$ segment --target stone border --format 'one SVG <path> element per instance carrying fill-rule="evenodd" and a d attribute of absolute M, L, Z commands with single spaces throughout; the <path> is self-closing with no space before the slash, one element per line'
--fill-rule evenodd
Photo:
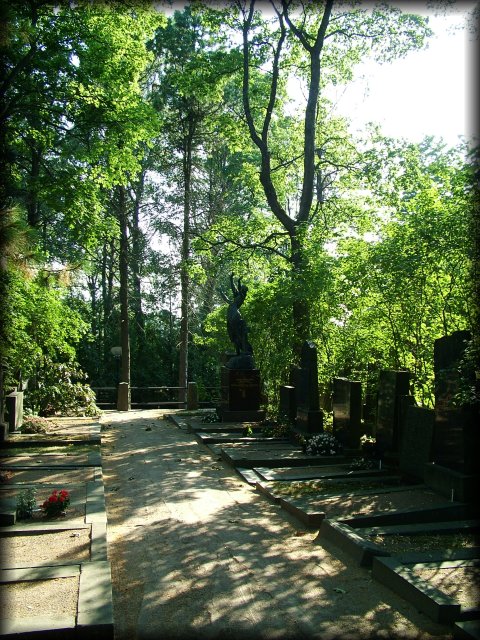
<path fill-rule="evenodd" d="M 80 576 L 80 583 L 77 605 L 77 615 L 73 618 L 50 617 L 35 615 L 30 618 L 2 620 L 1 636 L 13 637 L 17 640 L 27 639 L 33 636 L 47 640 L 54 638 L 113 640 L 114 634 L 111 567 L 108 558 L 106 506 L 101 461 L 101 452 L 93 451 L 88 454 L 88 465 L 70 465 L 46 466 L 53 471 L 75 469 L 80 468 L 93 470 L 93 480 L 87 480 L 82 483 L 85 487 L 83 502 L 85 506 L 85 515 L 82 523 L 40 523 L 33 525 L 17 525 L 13 530 L 10 525 L 3 529 L 11 535 L 25 531 L 29 533 L 86 528 L 90 528 L 90 560 L 79 563 L 63 564 L 35 567 L 0 570 L 0 581 L 11 582 L 22 580 L 43 580 L 61 577 Z M 55 440 L 25 440 L 21 442 L 10 440 L 8 446 L 36 446 L 40 447 L 59 446 L 70 444 L 101 444 L 101 424 L 91 426 L 91 436 L 86 438 L 82 436 L 74 439 L 67 433 L 64 440 L 61 433 Z M 34 465 L 34 469 L 45 468 L 45 465 Z M 15 520 L 9 524 L 15 524 Z"/>
<path fill-rule="evenodd" d="M 454 624 L 453 630 L 453 634 L 454 640 L 480 640 L 480 620 L 471 620 L 467 621 L 459 621 Z"/>
<path fill-rule="evenodd" d="M 68 438 L 62 439 L 59 433 L 57 438 L 33 439 L 23 439 L 23 436 L 10 437 L 9 439 L 2 442 L 2 448 L 9 449 L 7 448 L 38 447 L 81 445 L 85 444 L 92 445 L 94 444 L 101 445 L 101 436 L 99 431 L 97 436 L 96 434 L 87 437 L 79 436 L 76 438 Z"/>
<path fill-rule="evenodd" d="M 18 619 L 6 619 L 2 621 L 1 635 L 5 637 L 13 637 L 17 640 L 33 636 L 47 640 L 60 634 L 64 637 L 113 640 L 113 613 L 110 563 L 105 560 L 93 560 L 95 561 L 65 565 L 16 569 L 5 569 L 0 571 L 0 582 L 4 583 L 22 581 L 36 581 L 67 577 L 80 577 L 80 583 L 77 606 L 77 614 L 75 618 L 66 617 L 62 618 L 41 616 L 35 615 L 30 618 Z"/>
<path fill-rule="evenodd" d="M 462 607 L 455 599 L 446 595 L 415 574 L 413 569 L 416 563 L 412 563 L 410 567 L 398 558 L 394 557 L 384 558 L 374 557 L 372 567 L 372 573 L 373 577 L 399 595 L 413 604 L 435 622 L 451 624 L 462 619 Z M 439 562 L 439 566 L 443 563 Z"/>
<path fill-rule="evenodd" d="M 266 483 L 259 481 L 256 486 L 267 498 L 280 505 L 284 510 L 293 515 L 309 528 L 316 529 L 321 528 L 323 521 L 328 517 L 328 513 L 321 502 L 313 506 L 303 503 L 302 498 L 286 497 L 271 490 Z M 322 498 L 327 499 L 333 497 L 361 497 L 389 493 L 399 493 L 413 489 L 417 487 L 424 487 L 424 485 L 402 485 L 397 486 L 347 492 L 331 492 L 319 495 Z M 424 510 L 417 508 L 403 510 L 397 509 L 389 514 L 394 516 L 404 513 L 409 514 L 413 513 L 415 514 Z M 354 522 L 363 518 L 368 520 L 377 516 L 383 517 L 388 516 L 388 512 L 385 514 L 381 513 L 370 516 L 356 516 L 353 520 Z M 348 515 L 344 517 L 332 518 L 331 520 L 349 523 Z M 428 513 L 436 510 L 433 508 L 427 508 Z M 403 522 L 409 522 L 409 520 L 403 520 Z"/>
<path fill-rule="evenodd" d="M 446 507 L 421 509 L 404 509 L 389 513 L 338 519 L 325 519 L 321 524 L 319 533 L 317 537 L 317 541 L 328 540 L 346 552 L 361 566 L 371 567 L 374 557 L 391 557 L 392 554 L 379 545 L 366 539 L 361 533 L 374 531 L 378 533 L 388 527 L 390 533 L 419 533 L 430 528 L 438 531 L 442 528 L 438 526 L 438 522 L 453 523 L 442 526 L 445 532 L 452 528 L 458 532 L 458 521 L 473 516 L 469 505 L 453 504 Z M 464 527 L 470 529 L 477 521 L 472 521 Z M 445 520 L 441 520 L 442 510 Z"/>
<path fill-rule="evenodd" d="M 371 567 L 374 557 L 379 556 L 385 556 L 390 557 L 390 553 L 378 545 L 370 541 L 366 540 L 350 526 L 340 521 L 325 519 L 321 524 L 319 533 L 316 539 L 321 542 L 325 540 L 331 542 L 344 551 L 360 566 L 367 567 Z"/>

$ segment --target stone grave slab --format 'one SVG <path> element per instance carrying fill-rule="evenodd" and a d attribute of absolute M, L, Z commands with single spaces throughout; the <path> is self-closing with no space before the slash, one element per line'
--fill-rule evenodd
<path fill-rule="evenodd" d="M 2 547 L 2 554 L 0 560 L 0 568 L 22 568 L 45 565 L 51 566 L 68 564 L 90 560 L 91 525 L 76 525 L 76 528 L 45 529 L 35 532 L 26 528 L 16 528 L 9 527 L 7 531 L 0 531 L 0 543 Z"/>
<path fill-rule="evenodd" d="M 8 484 L 19 484 L 26 485 L 33 484 L 54 485 L 59 486 L 67 482 L 76 484 L 81 482 L 92 481 L 101 477 L 101 468 L 97 467 L 77 467 L 68 469 L 68 482 L 65 474 L 65 469 L 58 468 L 57 470 L 48 468 L 36 467 L 17 469 L 10 467 L 6 467 L 2 470 L 9 473 Z"/>
<path fill-rule="evenodd" d="M 265 427 L 257 422 L 238 422 L 218 423 L 203 423 L 199 420 L 189 419 L 188 422 L 189 431 L 201 433 L 219 433 L 238 434 L 244 432 L 247 426 L 255 433 L 261 433 Z"/>
<path fill-rule="evenodd" d="M 77 454 L 73 453 L 62 454 L 48 453 L 38 453 L 27 455 L 4 456 L 0 457 L 0 469 L 7 468 L 55 467 L 96 467 L 101 466 L 101 456 L 99 451 L 94 452 Z"/>
<path fill-rule="evenodd" d="M 277 481 L 269 482 L 261 480 L 256 483 L 256 488 L 274 502 L 278 502 L 282 499 L 287 500 L 299 498 L 306 496 L 319 497 L 325 497 L 329 495 L 342 495 L 346 493 L 360 493 L 371 490 L 377 490 L 400 485 L 400 476 L 365 476 L 362 478 L 329 478 L 305 480 L 296 480 L 288 482 L 282 481 Z"/>
<path fill-rule="evenodd" d="M 315 465 L 302 467 L 283 467 L 279 468 L 259 467 L 253 468 L 256 472 L 263 480 L 270 481 L 286 481 L 328 478 L 335 478 L 356 477 L 361 478 L 375 476 L 385 476 L 391 472 L 386 468 L 369 470 L 352 470 L 348 464 L 337 464 L 337 458 L 330 464 Z"/>
<path fill-rule="evenodd" d="M 9 608 L 3 612 L 2 627 L 2 637 L 28 637 L 32 636 L 45 637 L 81 637 L 113 639 L 113 616 L 110 563 L 106 560 L 59 566 L 48 566 L 6 569 L 0 570 L 0 595 L 2 603 L 9 602 Z M 33 607 L 34 614 L 26 605 Z"/>
<path fill-rule="evenodd" d="M 241 436 L 238 432 L 229 434 L 225 432 L 214 433 L 202 432 L 195 432 L 195 435 L 198 441 L 207 444 L 225 444 L 229 443 L 234 444 L 251 444 L 256 443 L 269 444 L 288 444 L 289 440 L 286 438 L 265 437 L 260 435 L 258 437 L 252 436 Z"/>
<path fill-rule="evenodd" d="M 330 541 L 344 550 L 361 566 L 371 566 L 373 557 L 378 556 L 389 556 L 399 551 L 409 550 L 408 544 L 413 544 L 415 549 L 421 549 L 419 534 L 427 532 L 442 533 L 443 537 L 453 530 L 457 536 L 460 523 L 470 519 L 467 528 L 471 532 L 472 518 L 476 519 L 476 514 L 472 507 L 464 504 L 448 502 L 431 506 L 405 508 L 394 511 L 350 517 L 335 520 L 329 518 L 324 520 L 321 525 L 318 539 Z M 463 545 L 465 540 L 450 540 L 450 546 Z M 434 543 L 430 538 L 426 547 L 435 554 Z M 410 536 L 417 536 L 415 543 L 410 542 Z M 447 523 L 443 528 L 437 524 L 441 522 Z M 471 537 L 475 546 L 475 538 Z"/>
<path fill-rule="evenodd" d="M 372 565 L 372 576 L 402 597 L 412 603 L 435 622 L 446 623 L 469 619 L 478 619 L 479 613 L 478 587 L 480 575 L 480 556 L 477 551 L 473 554 L 464 549 L 437 556 L 436 560 L 431 560 L 431 554 L 425 554 L 424 558 L 418 553 L 409 558 L 408 554 L 398 557 L 374 557 Z"/>
<path fill-rule="evenodd" d="M 70 433 L 66 434 L 58 433 L 32 434 L 19 434 L 15 433 L 10 435 L 8 439 L 1 444 L 4 448 L 15 447 L 37 447 L 60 446 L 90 444 L 101 444 L 101 438 L 100 431 L 97 433 L 92 433 L 82 434 Z"/>
<path fill-rule="evenodd" d="M 255 468 L 258 467 L 281 467 L 285 466 L 292 467 L 297 466 L 304 467 L 310 464 L 317 465 L 321 463 L 334 464 L 345 461 L 344 456 L 306 456 L 299 447 L 289 447 L 282 445 L 274 445 L 270 448 L 263 449 L 245 446 L 221 448 L 220 454 L 225 461 L 235 467 Z"/>
<path fill-rule="evenodd" d="M 427 488 L 398 487 L 379 490 L 365 491 L 361 493 L 346 493 L 336 496 L 306 496 L 298 498 L 280 499 L 280 504 L 283 508 L 297 517 L 306 525 L 314 528 L 319 527 L 325 518 L 341 520 L 358 516 L 368 516 L 379 512 L 384 513 L 393 513 L 400 509 L 410 508 L 420 509 L 437 507 L 446 504 L 445 499 Z"/>

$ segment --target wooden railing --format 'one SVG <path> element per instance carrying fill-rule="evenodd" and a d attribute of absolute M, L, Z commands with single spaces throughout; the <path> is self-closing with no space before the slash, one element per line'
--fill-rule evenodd
<path fill-rule="evenodd" d="M 185 387 L 168 386 L 148 387 L 130 387 L 132 408 L 186 408 L 190 409 L 215 407 L 219 400 L 220 392 L 220 387 L 202 387 L 199 394 L 197 383 L 191 382 Z M 118 388 L 109 385 L 108 387 L 92 387 L 97 399 L 96 403 L 99 408 L 108 409 L 116 409 Z"/>

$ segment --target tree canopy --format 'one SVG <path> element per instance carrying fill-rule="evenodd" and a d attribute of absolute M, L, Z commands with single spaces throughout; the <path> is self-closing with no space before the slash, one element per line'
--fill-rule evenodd
<path fill-rule="evenodd" d="M 329 86 L 350 83 L 355 67 L 367 58 L 388 62 L 425 47 L 432 33 L 426 16 L 416 15 L 414 7 L 366 3 L 233 0 L 220 5 L 195 2 L 173 11 L 147 1 L 58 4 L 33 0 L 10 3 L 2 9 L 1 151 L 5 161 L 1 171 L 1 212 L 2 362 L 7 390 L 17 384 L 20 376 L 31 380 L 33 411 L 67 410 L 57 398 L 79 383 L 84 404 L 90 402 L 86 380 L 93 386 L 114 385 L 117 374 L 110 348 L 123 344 L 122 377 L 138 386 L 185 386 L 190 379 L 205 387 L 218 387 L 220 355 L 229 348 L 222 291 L 233 271 L 250 289 L 243 308 L 257 362 L 272 407 L 305 338 L 314 341 L 319 352 L 319 382 L 326 390 L 333 375 L 360 379 L 370 390 L 381 368 L 409 368 L 416 401 L 430 407 L 433 401 L 433 340 L 458 329 L 469 329 L 478 345 L 475 277 L 478 261 L 478 192 L 475 185 L 476 153 L 464 140 L 453 148 L 431 136 L 418 143 L 388 138 L 375 125 L 360 138 L 350 134 L 348 120 L 337 115 L 327 96 Z"/>

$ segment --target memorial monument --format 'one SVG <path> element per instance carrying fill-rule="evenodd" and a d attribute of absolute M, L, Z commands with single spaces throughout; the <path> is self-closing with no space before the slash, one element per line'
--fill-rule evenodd
<path fill-rule="evenodd" d="M 251 422 L 263 420 L 266 413 L 260 409 L 261 395 L 261 383 L 259 370 L 255 368 L 253 349 L 248 339 L 248 328 L 239 310 L 247 295 L 248 289 L 238 278 L 236 285 L 233 272 L 230 276 L 230 283 L 233 299 L 228 298 L 224 293 L 220 292 L 223 299 L 228 303 L 227 316 L 227 332 L 235 348 L 235 354 L 230 355 L 221 370 L 221 400 L 218 412 L 222 421 L 230 421 Z"/>

